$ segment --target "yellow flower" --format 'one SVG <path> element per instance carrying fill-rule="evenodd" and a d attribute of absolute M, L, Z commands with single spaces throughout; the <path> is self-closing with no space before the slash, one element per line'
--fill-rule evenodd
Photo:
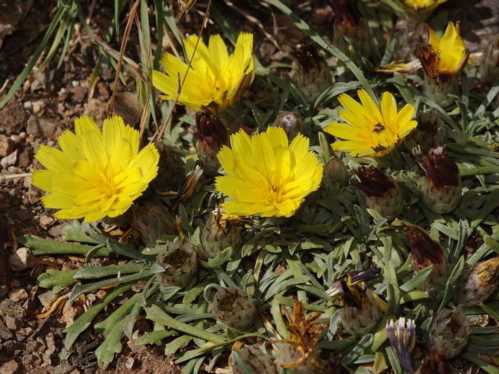
<path fill-rule="evenodd" d="M 412 119 L 415 113 L 413 105 L 406 104 L 398 113 L 394 96 L 388 92 L 383 93 L 381 105 L 377 104 L 365 90 L 361 89 L 358 93 L 360 103 L 348 95 L 344 94 L 340 95 L 339 100 L 343 108 L 340 112 L 340 116 L 346 123 L 333 122 L 326 127 L 325 131 L 338 138 L 343 139 L 332 144 L 333 150 L 348 152 L 355 156 L 366 156 L 379 157 L 388 153 L 417 126 L 417 122 Z"/>
<path fill-rule="evenodd" d="M 66 131 L 57 139 L 60 149 L 42 145 L 37 152 L 35 157 L 46 169 L 33 172 L 33 185 L 48 193 L 41 199 L 46 208 L 58 209 L 54 216 L 61 219 L 73 219 L 84 218 L 87 222 L 99 220 L 106 216 L 113 217 L 118 216 L 125 212 L 142 193 L 157 173 L 159 157 L 157 149 L 151 143 L 139 152 L 139 135 L 138 131 L 126 125 L 121 117 L 115 116 L 105 120 L 101 131 L 91 118 L 85 116 L 75 120 L 75 132 Z"/>
<path fill-rule="evenodd" d="M 441 76 L 450 76 L 459 72 L 466 62 L 468 55 L 464 42 L 459 32 L 459 25 L 455 25 L 453 22 L 449 22 L 443 35 L 440 37 L 430 28 L 428 28 L 429 45 L 418 52 L 418 56 L 425 70 L 430 77 L 435 78 Z"/>
<path fill-rule="evenodd" d="M 415 10 L 425 9 L 430 8 L 436 7 L 441 4 L 447 1 L 448 0 L 405 0 L 405 4 L 411 8 Z"/>
<path fill-rule="evenodd" d="M 164 55 L 161 62 L 164 72 L 152 71 L 152 84 L 165 95 L 161 97 L 166 100 L 176 100 L 190 108 L 197 111 L 204 107 L 213 106 L 217 109 L 223 109 L 234 103 L 240 96 L 242 92 L 253 80 L 255 64 L 252 51 L 253 47 L 253 35 L 249 33 L 241 33 L 238 37 L 234 51 L 230 56 L 221 35 L 214 35 L 210 37 L 208 47 L 197 35 L 190 36 L 183 42 L 187 56 L 186 63 L 168 52 Z M 189 62 L 192 58 L 191 64 L 189 69 Z"/>
<path fill-rule="evenodd" d="M 224 146 L 218 154 L 218 158 L 225 171 L 225 175 L 217 177 L 216 184 L 216 190 L 223 193 L 230 198 L 223 205 L 224 213 L 230 216 L 258 216 L 267 217 L 278 216 L 291 217 L 299 207 L 307 195 L 319 188 L 322 178 L 323 166 L 309 149 L 309 139 L 300 134 L 296 135 L 290 145 L 285 131 L 281 128 L 270 127 L 264 132 L 250 136 L 242 130 L 231 136 L 230 141 L 231 148 Z"/>

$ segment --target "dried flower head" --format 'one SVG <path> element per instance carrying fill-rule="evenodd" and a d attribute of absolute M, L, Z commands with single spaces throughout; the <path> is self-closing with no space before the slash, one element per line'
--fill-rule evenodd
<path fill-rule="evenodd" d="M 435 317 L 430 333 L 430 349 L 439 355 L 447 359 L 455 357 L 464 349 L 467 344 L 470 333 L 470 327 L 465 315 L 461 309 L 457 308 L 458 309 L 442 309 Z"/>
<path fill-rule="evenodd" d="M 198 266 L 198 261 L 196 252 L 189 241 L 176 240 L 166 244 L 165 252 L 157 256 L 157 262 L 166 269 L 164 272 L 160 274 L 160 281 L 163 286 L 167 286 L 176 285 L 180 287 L 186 287 L 196 274 Z"/>
<path fill-rule="evenodd" d="M 241 290 L 237 288 L 230 288 L 218 287 L 214 295 L 209 308 L 212 313 L 214 313 L 217 320 L 230 327 L 241 330 L 246 329 L 254 323 L 257 313 L 256 307 L 251 299 Z"/>
<path fill-rule="evenodd" d="M 337 141 L 332 144 L 333 150 L 348 152 L 355 156 L 363 156 L 380 157 L 387 154 L 418 125 L 414 119 L 415 109 L 412 105 L 407 104 L 398 112 L 395 98 L 390 92 L 384 92 L 381 101 L 381 105 L 377 104 L 371 96 L 364 89 L 357 91 L 360 103 L 347 94 L 340 95 L 338 99 L 343 108 L 340 112 L 340 116 L 346 123 L 333 122 L 325 128 L 326 132 L 342 140 Z"/>
<path fill-rule="evenodd" d="M 204 167 L 209 173 L 216 173 L 220 165 L 217 159 L 217 155 L 222 146 L 228 144 L 228 134 L 227 130 L 220 120 L 212 113 L 208 111 L 201 111 L 196 114 L 196 141 L 195 145 L 198 156 Z"/>
<path fill-rule="evenodd" d="M 487 300 L 499 287 L 499 257 L 494 257 L 487 260 L 480 262 L 474 266 L 467 276 L 462 291 L 459 295 L 459 302 L 465 306 L 478 305 Z"/>
<path fill-rule="evenodd" d="M 236 220 L 230 220 L 223 216 L 221 209 L 216 209 L 210 213 L 206 223 L 201 230 L 200 239 L 203 255 L 207 258 L 214 257 L 222 252 L 225 248 L 229 247 L 236 248 L 241 242 L 241 235 L 242 225 Z"/>
<path fill-rule="evenodd" d="M 423 197 L 425 202 L 429 208 L 438 213 L 446 213 L 451 211 L 458 205 L 461 195 L 461 180 L 459 174 L 458 168 L 456 163 L 448 157 L 447 153 L 443 147 L 436 147 L 431 149 L 423 159 L 422 166 L 427 177 L 422 188 Z"/>
<path fill-rule="evenodd" d="M 387 335 L 391 345 L 395 350 L 399 358 L 401 364 L 407 373 L 413 373 L 414 371 L 412 362 L 411 353 L 415 346 L 416 340 L 416 326 L 414 320 L 402 317 L 395 321 L 393 320 L 388 321 L 386 328 Z"/>
<path fill-rule="evenodd" d="M 387 310 L 387 305 L 378 295 L 368 288 L 364 280 L 374 276 L 375 272 L 370 271 L 354 275 L 349 274 L 346 279 L 335 282 L 331 288 L 326 293 L 332 297 L 339 295 L 343 306 L 340 312 L 340 318 L 343 328 L 349 333 L 355 335 L 363 334 L 369 331 L 378 323 L 382 316 Z"/>
<path fill-rule="evenodd" d="M 166 53 L 161 61 L 164 72 L 153 71 L 152 78 L 153 85 L 164 94 L 163 99 L 177 101 L 196 111 L 208 107 L 215 110 L 221 110 L 233 104 L 251 83 L 254 77 L 253 35 L 249 33 L 240 33 L 237 39 L 233 54 L 229 54 L 221 35 L 211 35 L 208 46 L 197 36 L 193 35 L 188 37 L 184 42 L 184 47 L 187 55 L 185 62 L 170 53 Z"/>
<path fill-rule="evenodd" d="M 289 333 L 289 338 L 282 340 L 277 340 L 273 342 L 275 350 L 276 361 L 279 366 L 283 368 L 293 369 L 297 372 L 302 373 L 309 373 L 322 372 L 321 369 L 325 365 L 319 358 L 318 344 L 321 337 L 326 328 L 326 324 L 316 322 L 321 314 L 315 313 L 305 314 L 303 304 L 296 299 L 293 305 L 292 314 L 286 310 L 284 314 L 287 320 L 287 326 Z"/>
<path fill-rule="evenodd" d="M 374 167 L 360 167 L 357 171 L 357 175 L 360 181 L 356 185 L 365 195 L 366 199 L 366 203 L 369 208 L 377 211 L 382 215 L 388 218 L 392 218 L 398 215 L 402 208 L 402 197 L 400 189 L 395 180 L 381 172 L 380 170 Z"/>
<path fill-rule="evenodd" d="M 145 191 L 149 184 L 157 176 L 159 155 L 154 145 L 150 144 L 139 151 L 139 132 L 131 127 L 126 125 L 121 117 L 115 116 L 104 120 L 102 131 L 91 118 L 84 116 L 75 120 L 75 132 L 66 131 L 57 139 L 60 149 L 42 145 L 34 156 L 46 169 L 33 171 L 33 185 L 48 193 L 41 199 L 45 207 L 58 210 L 54 215 L 60 219 L 73 219 L 84 218 L 87 222 L 100 220 L 105 217 L 116 217 L 127 211 L 135 200 Z"/>
<path fill-rule="evenodd" d="M 450 159 L 444 147 L 441 146 L 430 149 L 423 161 L 423 167 L 427 176 L 435 187 L 439 188 L 447 186 L 458 186 L 460 182 L 459 173 L 457 165 L 454 161 Z"/>
<path fill-rule="evenodd" d="M 412 254 L 415 270 L 419 270 L 428 266 L 433 265 L 433 275 L 440 276 L 445 272 L 447 263 L 446 261 L 444 252 L 442 247 L 436 242 L 420 227 L 413 225 L 406 225 L 404 229 L 406 237 L 409 242 L 409 246 Z"/>
<path fill-rule="evenodd" d="M 438 36 L 435 31 L 428 27 L 428 44 L 418 50 L 417 54 L 428 76 L 434 79 L 445 79 L 454 75 L 461 71 L 468 57 L 468 53 L 465 46 L 464 41 L 460 35 L 459 29 L 459 25 L 449 22 L 442 37 Z"/>
<path fill-rule="evenodd" d="M 224 214 L 236 216 L 250 216 L 254 215 L 264 217 L 281 216 L 288 217 L 292 216 L 302 203 L 306 196 L 319 188 L 322 177 L 323 167 L 317 158 L 309 149 L 309 139 L 300 134 L 295 137 L 289 145 L 285 131 L 281 128 L 270 127 L 264 132 L 250 136 L 242 130 L 230 137 L 231 148 L 224 146 L 218 154 L 218 158 L 225 172 L 224 176 L 216 177 L 216 190 L 230 197 L 223 205 Z"/>

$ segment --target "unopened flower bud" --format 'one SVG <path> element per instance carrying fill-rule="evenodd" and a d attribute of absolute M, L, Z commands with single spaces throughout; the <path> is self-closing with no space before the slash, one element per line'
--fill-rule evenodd
<path fill-rule="evenodd" d="M 233 220 L 229 220 L 223 217 L 223 216 L 219 208 L 211 212 L 206 222 L 201 231 L 200 239 L 201 243 L 201 247 L 203 251 L 202 255 L 206 258 L 211 258 L 216 256 L 226 248 L 231 247 L 235 249 L 238 247 L 241 242 L 241 226 L 238 221 Z"/>
<path fill-rule="evenodd" d="M 279 127 L 283 128 L 288 136 L 289 142 L 299 133 L 303 132 L 303 121 L 301 117 L 298 113 L 294 112 L 287 111 L 283 111 L 278 114 L 276 119 L 273 124 L 274 127 Z"/>
<path fill-rule="evenodd" d="M 387 323 L 386 328 L 387 335 L 391 345 L 395 350 L 399 358 L 401 364 L 407 373 L 412 373 L 414 372 L 411 355 L 411 352 L 414 348 L 416 340 L 415 321 L 410 319 L 406 319 L 402 317 L 397 320 L 398 321 L 391 320 Z"/>
<path fill-rule="evenodd" d="M 382 173 L 380 170 L 374 167 L 362 167 L 358 169 L 357 174 L 360 180 L 356 185 L 364 194 L 366 198 L 366 203 L 368 208 L 375 210 L 383 216 L 387 218 L 394 218 L 402 211 L 402 197 L 400 189 L 396 181 Z"/>
<path fill-rule="evenodd" d="M 456 208 L 460 200 L 462 188 L 458 168 L 455 162 L 449 158 L 444 148 L 440 147 L 432 148 L 423 159 L 423 168 L 427 177 L 423 182 L 422 189 L 423 199 L 425 203 L 430 209 L 439 214 L 448 213 Z"/>
<path fill-rule="evenodd" d="M 420 227 L 413 225 L 407 225 L 404 229 L 407 240 L 408 240 L 413 259 L 414 270 L 420 270 L 431 265 L 433 266 L 432 275 L 435 281 L 436 280 L 441 277 L 446 271 L 447 263 L 443 248 L 436 242 Z"/>
<path fill-rule="evenodd" d="M 248 367 L 253 373 L 278 374 L 278 370 L 273 357 L 265 348 L 264 344 L 242 345 L 239 341 L 233 345 L 232 353 L 229 359 L 229 363 L 233 374 L 243 374 L 248 372 Z M 236 360 L 234 352 L 238 354 L 240 360 Z"/>
<path fill-rule="evenodd" d="M 349 173 L 343 161 L 337 157 L 333 156 L 327 163 L 324 168 L 325 178 L 326 176 L 326 181 L 332 184 L 345 185 L 348 181 Z"/>
<path fill-rule="evenodd" d="M 465 315 L 464 314 L 461 309 L 442 309 L 437 315 L 434 320 L 430 333 L 430 349 L 439 355 L 447 359 L 450 359 L 457 356 L 464 348 L 467 344 L 470 333 L 470 327 Z"/>
<path fill-rule="evenodd" d="M 208 111 L 203 111 L 196 114 L 196 141 L 195 146 L 199 159 L 203 165 L 205 170 L 209 174 L 215 174 L 220 166 L 217 158 L 217 154 L 221 147 L 228 143 L 228 134 L 227 130 L 221 121 L 216 116 L 216 115 Z"/>
<path fill-rule="evenodd" d="M 187 241 L 175 240 L 176 241 L 166 243 L 165 253 L 159 254 L 156 261 L 166 270 L 160 274 L 160 281 L 162 286 L 168 286 L 175 285 L 181 287 L 186 287 L 191 281 L 197 272 L 198 264 L 197 256 L 191 243 Z"/>
<path fill-rule="evenodd" d="M 468 306 L 480 304 L 485 301 L 496 291 L 499 286 L 499 257 L 494 257 L 490 259 L 480 262 L 474 266 L 464 282 L 464 286 L 461 291 L 459 300 L 461 304 Z"/>
<path fill-rule="evenodd" d="M 230 288 L 218 287 L 209 306 L 210 311 L 214 314 L 217 320 L 229 327 L 240 330 L 243 330 L 251 326 L 254 322 L 256 317 L 257 311 L 253 301 L 238 288 Z"/>

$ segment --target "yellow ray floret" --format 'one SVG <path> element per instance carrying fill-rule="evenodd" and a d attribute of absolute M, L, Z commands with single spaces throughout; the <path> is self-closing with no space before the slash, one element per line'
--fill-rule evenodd
<path fill-rule="evenodd" d="M 152 72 L 152 84 L 163 93 L 162 98 L 166 100 L 175 100 L 196 111 L 208 106 L 220 109 L 228 107 L 238 99 L 242 92 L 253 80 L 255 66 L 253 52 L 253 35 L 249 33 L 240 33 L 237 39 L 233 54 L 229 54 L 226 46 L 220 35 L 212 35 L 207 46 L 198 36 L 193 35 L 186 38 L 184 45 L 186 56 L 185 62 L 169 53 L 164 54 L 161 62 L 164 73 L 157 71 Z"/>
<path fill-rule="evenodd" d="M 216 189 L 229 197 L 223 206 L 224 214 L 235 216 L 291 217 L 302 203 L 305 197 L 319 188 L 322 179 L 323 167 L 316 157 L 309 149 L 309 139 L 300 134 L 295 137 L 289 145 L 287 134 L 282 128 L 270 127 L 264 132 L 250 136 L 242 130 L 230 137 L 230 148 L 225 146 L 218 152 L 218 158 L 226 175 L 217 177 L 216 182 Z"/>
<path fill-rule="evenodd" d="M 448 0 L 405 0 L 405 4 L 411 8 L 415 10 L 433 8 L 447 1 Z"/>
<path fill-rule="evenodd" d="M 75 120 L 75 132 L 65 131 L 58 139 L 59 149 L 47 146 L 41 146 L 35 156 L 45 169 L 34 171 L 32 179 L 34 185 L 47 193 L 42 199 L 44 207 L 58 210 L 54 215 L 61 219 L 74 219 L 83 218 L 88 222 L 97 221 L 107 216 L 114 217 L 123 214 L 144 191 L 157 174 L 159 157 L 158 151 L 152 143 L 139 151 L 139 132 L 126 124 L 121 117 L 115 116 L 105 120 L 101 130 L 91 118 L 85 116 Z"/>
<path fill-rule="evenodd" d="M 453 22 L 449 22 L 442 37 L 440 37 L 430 28 L 428 28 L 429 36 L 429 45 L 436 57 L 435 66 L 432 70 L 436 70 L 441 75 L 451 75 L 455 74 L 461 70 L 466 61 L 468 54 L 465 46 L 464 41 L 460 35 L 459 26 L 454 24 Z"/>
<path fill-rule="evenodd" d="M 348 95 L 344 94 L 340 95 L 339 101 L 342 106 L 340 116 L 346 123 L 333 122 L 326 127 L 325 131 L 340 139 L 331 145 L 334 150 L 348 152 L 355 156 L 361 156 L 380 157 L 388 153 L 418 125 L 414 118 L 415 110 L 412 105 L 407 104 L 398 112 L 394 96 L 388 92 L 383 93 L 381 105 L 377 104 L 365 90 L 361 89 L 358 93 L 360 103 Z"/>

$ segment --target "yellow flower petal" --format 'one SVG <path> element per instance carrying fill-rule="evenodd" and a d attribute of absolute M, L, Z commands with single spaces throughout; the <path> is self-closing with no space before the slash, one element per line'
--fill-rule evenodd
<path fill-rule="evenodd" d="M 183 40 L 186 56 L 185 62 L 167 52 L 163 57 L 161 63 L 164 73 L 152 71 L 152 85 L 164 94 L 163 99 L 168 100 L 177 100 L 191 109 L 197 111 L 205 107 L 223 109 L 234 103 L 240 96 L 243 91 L 252 81 L 254 75 L 253 40 L 253 34 L 241 33 L 238 37 L 234 51 L 231 55 L 227 52 L 227 48 L 220 35 L 214 35 L 210 37 L 208 47 L 198 36 L 192 35 Z"/>
<path fill-rule="evenodd" d="M 250 216 L 255 215 L 265 217 L 279 216 L 288 217 L 294 214 L 307 195 L 319 188 L 322 177 L 322 166 L 314 154 L 310 152 L 308 138 L 298 134 L 289 145 L 284 129 L 270 127 L 264 132 L 250 136 L 241 130 L 230 138 L 231 148 L 223 147 L 219 152 L 218 157 L 224 169 L 225 175 L 216 178 L 216 190 L 226 195 L 228 199 L 223 205 L 224 214 L 232 216 Z"/>
<path fill-rule="evenodd" d="M 128 209 L 136 198 L 140 196 L 157 174 L 159 155 L 155 147 L 151 144 L 139 151 L 139 135 L 138 131 L 126 125 L 121 117 L 115 116 L 105 120 L 101 131 L 90 117 L 81 117 L 75 121 L 75 133 L 66 131 L 57 139 L 61 150 L 45 146 L 39 148 L 36 157 L 46 169 L 33 172 L 33 184 L 47 193 L 41 200 L 46 208 L 59 209 L 55 216 L 62 219 L 71 219 L 84 218 L 87 222 L 122 214 Z"/>
<path fill-rule="evenodd" d="M 355 156 L 380 157 L 388 153 L 406 136 L 417 126 L 417 122 L 412 119 L 415 113 L 414 106 L 407 104 L 398 113 L 397 106 L 394 96 L 388 92 L 383 93 L 380 106 L 373 100 L 365 90 L 359 90 L 358 95 L 360 99 L 360 104 L 347 95 L 342 95 L 339 100 L 345 110 L 340 111 L 340 116 L 348 123 L 344 124 L 332 122 L 323 130 L 339 139 L 332 144 L 332 148 L 337 151 L 347 152 Z"/>

